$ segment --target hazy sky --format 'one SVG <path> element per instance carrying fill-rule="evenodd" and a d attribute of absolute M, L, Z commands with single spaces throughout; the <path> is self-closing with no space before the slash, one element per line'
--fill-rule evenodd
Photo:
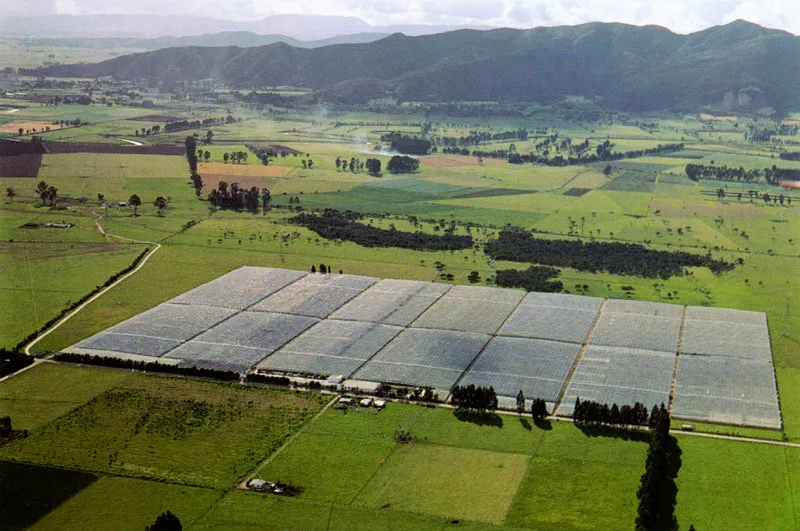
<path fill-rule="evenodd" d="M 374 25 L 404 23 L 453 24 L 481 24 L 497 26 L 530 27 L 545 25 L 575 24 L 592 21 L 617 21 L 635 24 L 659 24 L 682 34 L 729 22 L 740 18 L 800 35 L 800 0 L 293 0 L 0 0 L 0 16 L 30 16 L 59 13 L 66 14 L 122 13 L 155 14 L 191 13 L 195 15 L 236 20 L 250 20 L 276 14 L 313 14 L 357 16 Z"/>

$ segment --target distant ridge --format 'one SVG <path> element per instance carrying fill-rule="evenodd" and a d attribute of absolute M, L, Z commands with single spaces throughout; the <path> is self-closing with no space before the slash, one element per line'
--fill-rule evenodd
<path fill-rule="evenodd" d="M 193 36 L 146 38 L 122 37 L 42 38 L 23 37 L 11 38 L 27 45 L 99 49 L 126 48 L 145 51 L 167 48 L 195 46 L 204 47 L 236 46 L 242 48 L 262 46 L 282 42 L 296 47 L 312 48 L 337 44 L 366 43 L 382 39 L 390 35 L 385 33 L 360 33 L 349 35 L 343 35 L 317 40 L 306 41 L 279 34 L 261 35 L 248 31 L 225 31 L 217 33 Z"/>
<path fill-rule="evenodd" d="M 356 17 L 312 15 L 276 15 L 253 21 L 235 21 L 186 15 L 159 16 L 155 15 L 135 15 L 99 14 L 95 15 L 53 15 L 33 17 L 0 19 L 0 36 L 7 37 L 46 38 L 155 38 L 168 36 L 177 37 L 195 36 L 226 32 L 249 32 L 261 35 L 282 35 L 304 41 L 327 39 L 345 35 L 372 33 L 392 34 L 399 31 L 409 35 L 433 34 L 464 28 L 488 29 L 488 26 L 402 25 L 373 26 Z"/>
<path fill-rule="evenodd" d="M 49 76 L 115 77 L 122 79 L 157 79 L 165 81 L 219 80 L 238 89 L 291 85 L 313 88 L 322 99 L 356 103 L 387 95 L 412 101 L 491 101 L 556 102 L 568 96 L 583 96 L 610 108 L 634 110 L 695 110 L 709 106 L 728 112 L 800 109 L 800 37 L 741 21 L 736 22 L 684 36 L 661 27 L 598 23 L 526 30 L 499 29 L 487 31 L 465 30 L 415 37 L 395 34 L 371 43 L 333 45 L 308 50 L 280 43 L 252 48 L 228 47 L 181 47 L 130 55 L 95 64 L 55 66 L 38 71 Z"/>

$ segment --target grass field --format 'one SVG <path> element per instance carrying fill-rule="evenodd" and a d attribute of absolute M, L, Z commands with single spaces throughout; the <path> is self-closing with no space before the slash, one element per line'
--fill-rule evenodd
<path fill-rule="evenodd" d="M 64 529 L 125 530 L 138 531 L 153 523 L 159 514 L 170 511 L 177 516 L 185 527 L 194 528 L 193 524 L 203 522 L 203 516 L 220 496 L 219 492 L 214 490 L 117 477 L 103 477 L 98 481 L 71 498 L 37 522 L 31 529 L 37 530 Z"/>
<path fill-rule="evenodd" d="M 228 486 L 281 444 L 286 437 L 318 410 L 327 399 L 322 395 L 298 393 L 278 390 L 243 388 L 237 386 L 174 378 L 134 375 L 124 382 L 105 391 L 55 420 L 34 430 L 29 438 L 15 442 L 0 450 L 1 458 L 214 487 Z"/>
<path fill-rule="evenodd" d="M 71 411 L 103 392 L 124 383 L 131 378 L 131 374 L 124 371 L 101 371 L 88 368 L 47 363 L 42 363 L 7 381 L 0 385 L 0 416 L 11 416 L 15 429 L 25 429 L 32 430 Z"/>
<path fill-rule="evenodd" d="M 479 425 L 457 420 L 450 410 L 391 404 L 379 414 L 368 410 L 357 412 L 328 411 L 273 460 L 257 472 L 259 477 L 272 480 L 280 479 L 304 488 L 301 501 L 334 503 L 340 506 L 380 509 L 384 512 L 410 513 L 517 527 L 555 529 L 584 522 L 594 506 L 602 506 L 605 518 L 587 528 L 602 529 L 623 527 L 635 517 L 635 491 L 646 450 L 645 444 L 617 439 L 589 438 L 571 425 L 556 423 L 551 431 L 543 431 L 514 416 L 500 417 L 501 426 Z M 399 429 L 411 431 L 415 441 L 408 445 L 395 443 L 392 437 Z"/>

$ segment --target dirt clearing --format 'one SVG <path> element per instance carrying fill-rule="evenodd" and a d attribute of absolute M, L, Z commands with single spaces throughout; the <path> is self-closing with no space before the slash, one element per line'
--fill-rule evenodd
<path fill-rule="evenodd" d="M 23 128 L 23 134 L 37 133 L 47 131 L 48 126 L 51 131 L 65 128 L 68 126 L 52 121 L 18 120 L 14 120 L 14 121 L 4 124 L 0 128 L 0 133 L 8 133 L 19 134 L 19 129 Z"/>
<path fill-rule="evenodd" d="M 477 157 L 471 156 L 425 156 L 420 158 L 422 164 L 436 168 L 446 168 L 470 166 L 480 166 Z M 483 165 L 495 165 L 507 163 L 505 160 L 497 159 L 483 159 Z"/>
<path fill-rule="evenodd" d="M 251 164 L 201 163 L 198 167 L 198 172 L 205 178 L 205 174 L 223 177 L 228 177 L 228 180 L 233 177 L 283 177 L 289 174 L 294 168 L 290 167 L 278 166 L 270 164 L 269 166 Z M 243 182 L 239 180 L 240 184 Z"/>

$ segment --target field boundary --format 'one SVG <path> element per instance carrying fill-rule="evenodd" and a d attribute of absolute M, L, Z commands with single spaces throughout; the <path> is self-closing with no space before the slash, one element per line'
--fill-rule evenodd
<path fill-rule="evenodd" d="M 315 415 L 304 425 L 293 434 L 276 450 L 263 461 L 256 466 L 253 471 L 245 475 L 245 479 L 240 482 L 234 487 L 238 489 L 248 491 L 247 483 L 252 479 L 265 467 L 269 464 L 284 450 L 302 433 L 303 433 L 325 413 L 329 409 L 339 400 L 340 396 L 336 395 Z"/>
<path fill-rule="evenodd" d="M 133 239 L 107 233 L 100 223 L 101 216 L 96 212 L 92 210 L 92 214 L 95 216 L 94 223 L 101 235 L 107 238 L 116 238 L 135 243 L 154 245 L 155 247 L 143 257 L 134 269 L 123 275 L 111 284 L 97 293 L 65 316 L 48 329 L 39 334 L 24 347 L 23 352 L 27 355 L 32 356 L 30 349 L 55 330 L 61 326 L 91 303 L 140 270 L 161 247 L 161 243 Z"/>

